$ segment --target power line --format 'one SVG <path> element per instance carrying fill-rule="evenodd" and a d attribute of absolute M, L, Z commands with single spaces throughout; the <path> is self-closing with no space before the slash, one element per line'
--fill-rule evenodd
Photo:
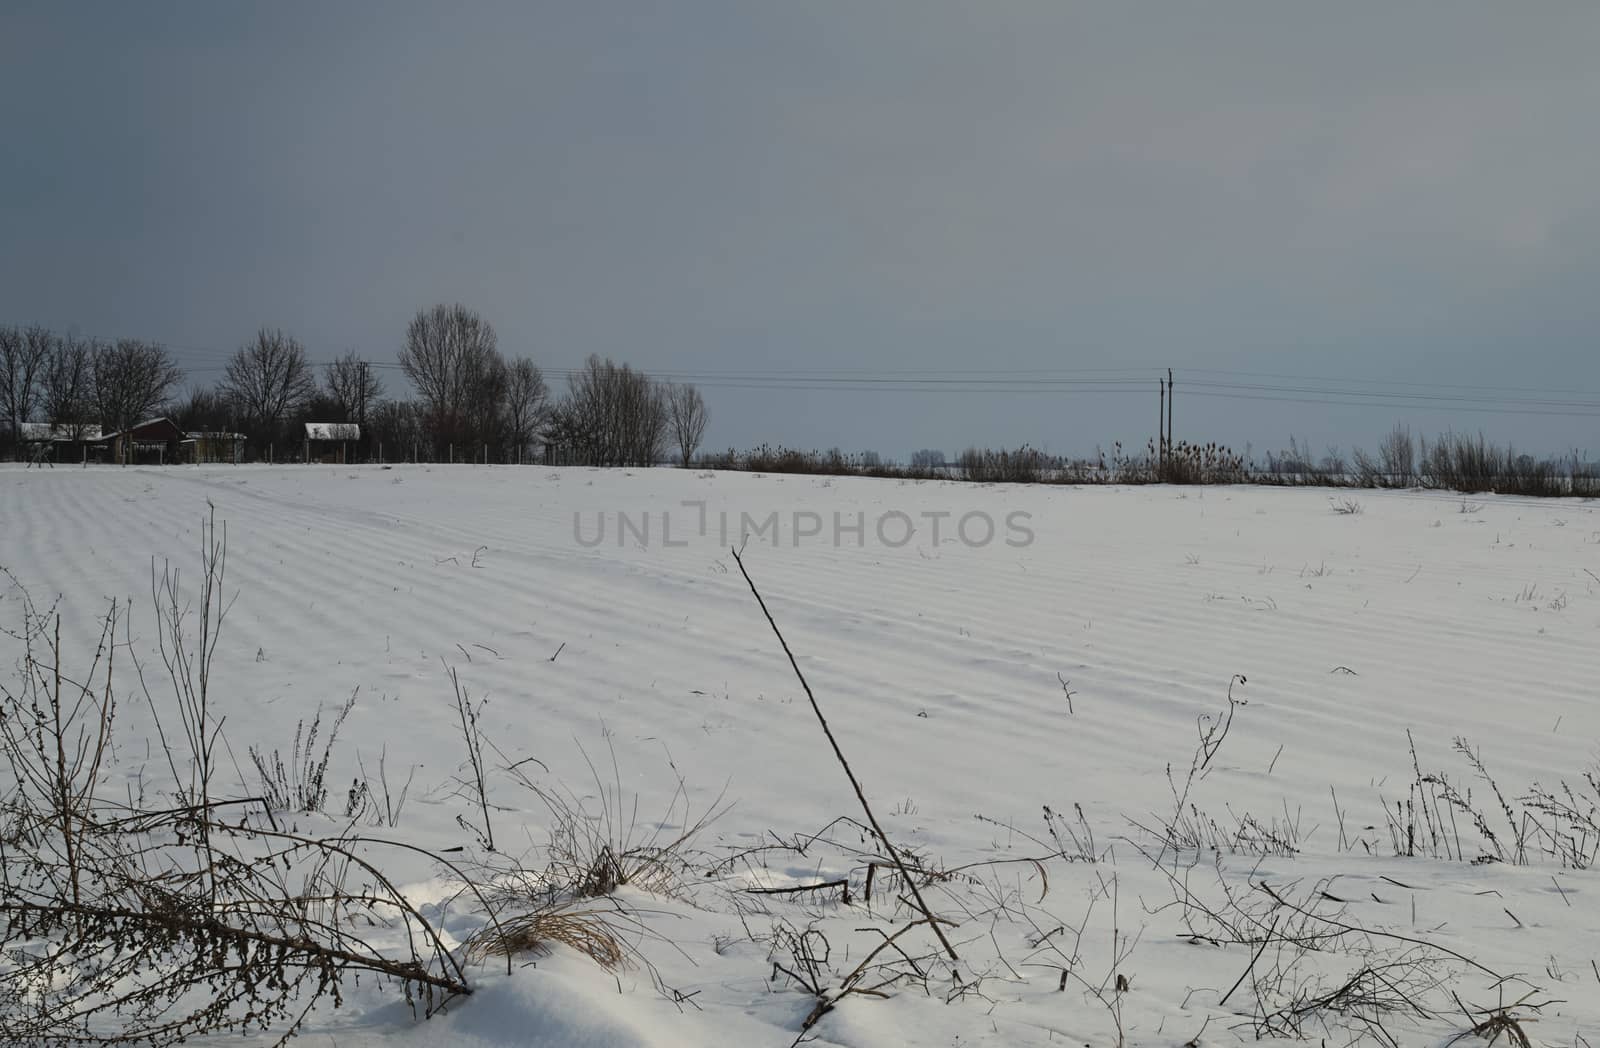
<path fill-rule="evenodd" d="M 1296 397 L 1193 391 L 1191 396 L 1221 399 L 1263 401 L 1276 403 L 1311 404 L 1364 407 L 1392 407 L 1416 410 L 1448 410 L 1466 413 L 1558 417 L 1600 418 L 1600 405 L 1591 411 L 1543 410 L 1489 407 L 1455 404 L 1380 402 L 1365 402 L 1349 400 L 1330 400 L 1307 397 Z"/>
<path fill-rule="evenodd" d="M 1064 395 L 1148 396 L 1150 383 L 1116 379 L 1031 379 L 1024 384 L 1017 378 L 959 379 L 935 378 L 855 378 L 822 375 L 785 377 L 758 373 L 728 373 L 713 371 L 654 372 L 655 377 L 673 381 L 692 381 L 703 388 L 765 392 L 818 392 L 822 393 Z M 1600 417 L 1600 402 L 1433 394 L 1385 390 L 1364 390 L 1217 382 L 1192 379 L 1186 382 L 1192 396 L 1235 401 L 1420 410 L 1449 410 L 1463 413 L 1552 417 Z M 558 380 L 582 374 L 582 369 L 543 369 L 547 378 Z M 403 370 L 396 362 L 368 362 L 372 367 L 390 371 Z M 188 368 L 189 372 L 212 372 L 224 370 L 221 366 Z"/>
<path fill-rule="evenodd" d="M 1296 381 L 1335 382 L 1358 385 L 1374 385 L 1405 386 L 1435 389 L 1454 389 L 1503 392 L 1600 396 L 1600 391 L 1580 391 L 1567 388 L 1557 389 L 1486 385 L 1459 384 L 1429 381 L 1425 382 L 1383 379 L 1383 380 L 1303 375 L 1195 367 L 1181 369 L 1186 372 L 1209 374 L 1230 375 L 1249 378 L 1264 378 Z"/>
<path fill-rule="evenodd" d="M 678 368 L 650 371 L 651 376 L 669 381 L 693 382 L 705 388 L 762 392 L 1059 395 L 1147 396 L 1163 369 L 1138 365 L 1116 367 L 988 368 L 855 368 L 839 367 L 754 369 Z M 1233 369 L 1196 367 L 1176 369 L 1192 396 L 1223 400 L 1418 410 L 1449 410 L 1463 413 L 1587 418 L 1600 416 L 1600 391 L 1422 382 L 1301 375 Z M 157 341 L 158 345 L 207 362 L 184 366 L 188 374 L 213 374 L 225 371 L 233 350 Z M 556 382 L 585 373 L 582 367 L 542 368 L 546 377 Z M 404 371 L 398 361 L 366 361 L 373 368 L 387 372 Z M 309 361 L 314 367 L 325 367 L 333 361 Z M 117 341 L 103 336 L 85 335 L 90 340 Z"/>
<path fill-rule="evenodd" d="M 1335 396 L 1365 397 L 1469 403 L 1504 404 L 1509 403 L 1553 407 L 1575 407 L 1600 409 L 1600 402 L 1493 397 L 1464 396 L 1457 394 L 1435 394 L 1365 390 L 1322 389 L 1310 386 L 1285 386 L 1244 383 L 1220 383 L 1201 380 L 1190 380 L 1189 385 L 1223 390 L 1261 392 L 1273 392 Z"/>

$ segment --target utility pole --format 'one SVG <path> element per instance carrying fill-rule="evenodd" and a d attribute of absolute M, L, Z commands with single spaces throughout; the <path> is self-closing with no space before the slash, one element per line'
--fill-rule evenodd
<path fill-rule="evenodd" d="M 1167 419 L 1166 432 L 1169 450 L 1173 447 L 1173 433 L 1172 414 L 1173 402 L 1175 398 L 1172 372 L 1169 367 L 1167 377 L 1167 398 L 1166 402 L 1167 412 Z"/>
<path fill-rule="evenodd" d="M 1163 472 L 1166 447 L 1166 387 L 1165 380 L 1158 378 L 1160 393 L 1160 399 L 1158 403 L 1158 440 L 1157 444 L 1158 466 L 1158 476 Z"/>

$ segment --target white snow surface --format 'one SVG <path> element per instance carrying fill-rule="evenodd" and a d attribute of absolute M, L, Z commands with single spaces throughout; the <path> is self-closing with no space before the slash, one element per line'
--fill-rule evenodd
<path fill-rule="evenodd" d="M 1032 487 L 700 472 L 483 467 L 0 468 L 0 561 L 39 598 L 60 595 L 64 637 L 92 640 L 107 597 L 132 599 L 135 645 L 155 649 L 149 598 L 152 558 L 194 573 L 208 500 L 227 527 L 229 611 L 212 684 L 232 750 L 289 748 L 296 722 L 360 692 L 333 752 L 335 795 L 386 747 L 389 778 L 415 776 L 399 825 L 382 833 L 470 861 L 481 849 L 456 819 L 474 814 L 451 781 L 465 758 L 445 666 L 486 704 L 484 728 L 508 761 L 538 758 L 541 776 L 593 801 L 615 755 L 622 789 L 643 823 L 663 815 L 679 775 L 697 813 L 724 794 L 733 806 L 694 843 L 714 861 L 862 813 L 777 642 L 730 554 L 744 519 L 778 514 L 778 530 L 748 538 L 743 558 L 895 843 L 947 867 L 1045 854 L 1042 809 L 1084 814 L 1100 861 L 997 864 L 929 893 L 963 959 L 883 998 L 849 997 L 809 1033 L 816 1045 L 1106 1045 L 1117 1039 L 1115 1016 L 1081 981 L 1062 989 L 1037 936 L 1089 922 L 1075 952 L 1089 984 L 1127 976 L 1119 1016 L 1128 1045 L 1250 1042 L 1251 979 L 1223 1006 L 1221 997 L 1252 963 L 1248 949 L 1191 942 L 1149 833 L 1174 808 L 1167 770 L 1182 779 L 1197 745 L 1197 719 L 1226 710 L 1230 679 L 1243 705 L 1191 802 L 1228 827 L 1243 815 L 1298 824 L 1298 855 L 1205 854 L 1191 873 L 1195 891 L 1260 882 L 1303 894 L 1323 881 L 1349 921 L 1438 944 L 1517 981 L 1501 985 L 1465 963 L 1448 968 L 1451 989 L 1471 1008 L 1514 1002 L 1537 986 L 1535 1044 L 1600 1044 L 1600 879 L 1541 855 L 1525 865 L 1395 857 L 1384 817 L 1414 779 L 1408 731 L 1423 771 L 1446 770 L 1502 825 L 1498 803 L 1451 743 L 1467 739 L 1513 802 L 1535 784 L 1579 783 L 1600 757 L 1600 514 L 1593 502 L 1301 489 Z M 779 918 L 826 933 L 836 980 L 905 916 L 890 900 L 742 896 L 741 891 L 863 874 L 849 849 L 818 843 L 805 853 L 769 851 L 657 896 L 624 889 L 648 930 L 632 939 L 641 959 L 613 975 L 566 948 L 472 968 L 477 993 L 422 1021 L 388 988 L 366 984 L 310 1018 L 302 1043 L 590 1046 L 790 1045 L 815 1000 L 775 971 L 767 935 Z M 412 853 L 369 851 L 458 940 L 479 924 L 447 871 Z M 536 860 L 550 827 L 545 806 L 498 770 L 489 782 L 501 851 Z M 1441 1044 L 1468 1025 L 1391 1016 L 1385 1028 L 1400 1044 Z M 117 776 L 138 775 L 148 721 L 124 702 Z M 997 525 L 990 543 L 963 542 L 956 524 L 979 512 Z M 1344 1044 L 1350 1033 L 1311 1024 L 1307 1039 Z M 796 513 L 817 515 L 821 534 L 796 536 Z M 921 929 L 905 940 L 919 957 L 937 948 Z M 866 529 L 834 537 L 834 514 Z M 250 791 L 248 767 L 222 786 Z"/>

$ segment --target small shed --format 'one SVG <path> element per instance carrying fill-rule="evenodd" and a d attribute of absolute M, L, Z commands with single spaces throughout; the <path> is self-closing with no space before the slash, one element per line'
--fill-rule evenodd
<path fill-rule="evenodd" d="M 180 448 L 185 435 L 169 418 L 160 417 L 142 422 L 125 430 L 106 434 L 101 440 L 110 446 L 112 461 L 123 464 L 150 462 L 161 464 L 178 461 Z"/>
<path fill-rule="evenodd" d="M 244 462 L 247 437 L 243 434 L 224 431 L 191 431 L 186 433 L 182 445 L 183 460 L 192 463 L 228 463 L 236 464 Z"/>
<path fill-rule="evenodd" d="M 361 437 L 359 425 L 354 423 L 308 422 L 305 425 L 306 461 L 334 464 L 343 464 L 349 460 L 350 446 L 359 444 Z"/>
<path fill-rule="evenodd" d="M 90 424 L 52 424 L 44 422 L 20 423 L 20 434 L 24 458 L 31 463 L 46 464 L 78 462 L 101 457 L 105 449 L 99 425 Z"/>

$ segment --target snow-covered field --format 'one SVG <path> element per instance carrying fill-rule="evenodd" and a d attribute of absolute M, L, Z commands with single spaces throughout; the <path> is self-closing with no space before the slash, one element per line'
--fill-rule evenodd
<path fill-rule="evenodd" d="M 644 924 L 629 941 L 639 954 L 613 974 L 565 948 L 472 970 L 479 989 L 442 1015 L 417 1023 L 391 992 L 364 983 L 341 1008 L 316 1012 L 303 1035 L 313 1044 L 789 1045 L 816 1001 L 774 964 L 796 972 L 795 935 L 829 951 L 817 968 L 835 987 L 909 910 L 879 890 L 865 900 L 864 832 L 837 826 L 824 840 L 804 841 L 839 817 L 863 814 L 729 548 L 744 542 L 745 562 L 893 841 L 931 866 L 967 869 L 927 887 L 930 906 L 952 922 L 953 967 L 924 927 L 898 940 L 925 976 L 846 999 L 809 1032 L 816 1044 L 1222 1044 L 1252 1038 L 1273 1007 L 1310 1003 L 1366 967 L 1399 981 L 1399 994 L 1516 1011 L 1535 1044 L 1600 1043 L 1600 880 L 1530 843 L 1526 864 L 1397 858 L 1389 822 L 1418 775 L 1444 771 L 1483 813 L 1501 845 L 1551 819 L 1522 800 L 1563 780 L 1600 802 L 1582 778 L 1600 760 L 1600 506 L 1426 493 L 1212 488 L 1091 489 L 653 471 L 473 467 L 0 470 L 0 559 L 37 598 L 62 595 L 63 636 L 90 642 L 107 597 L 132 598 L 134 645 L 154 648 L 149 608 L 152 557 L 197 571 L 200 525 L 212 503 L 228 537 L 227 587 L 235 601 L 217 655 L 214 687 L 230 749 L 289 749 L 297 722 L 360 692 L 332 752 L 335 797 L 383 752 L 390 783 L 413 780 L 398 824 L 381 832 L 470 862 L 484 857 L 459 780 L 466 756 L 447 668 L 475 698 L 497 752 L 487 787 L 499 851 L 535 863 L 547 841 L 549 813 L 503 766 L 519 766 L 600 809 L 605 794 L 646 826 L 666 815 L 680 776 L 696 816 L 722 797 L 733 806 L 693 842 L 695 869 L 668 893 L 621 890 Z M 1235 709 L 1188 794 L 1183 822 L 1233 839 L 1242 823 L 1288 847 L 1226 845 L 1217 854 L 1166 849 L 1159 832 L 1196 759 L 1204 718 Z M 1374 1023 L 1312 1008 L 1303 1036 L 1344 1044 L 1355 1034 L 1437 1045 L 1472 1024 L 1388 1009 Z M 1328 948 L 1306 954 L 1269 936 L 1258 951 L 1196 916 L 1198 904 L 1295 925 Z M 371 851 L 419 905 L 456 897 L 448 872 L 415 854 Z M 115 777 L 133 782 L 147 760 L 140 707 L 126 704 Z M 1491 849 L 1469 814 L 1439 808 L 1468 861 Z M 754 895 L 745 890 L 851 879 L 851 904 L 836 892 Z M 1511 816 L 1453 741 L 1470 744 L 1504 793 Z M 438 919 L 454 935 L 481 924 L 464 901 Z M 228 766 L 224 788 L 254 793 L 253 768 Z"/>

